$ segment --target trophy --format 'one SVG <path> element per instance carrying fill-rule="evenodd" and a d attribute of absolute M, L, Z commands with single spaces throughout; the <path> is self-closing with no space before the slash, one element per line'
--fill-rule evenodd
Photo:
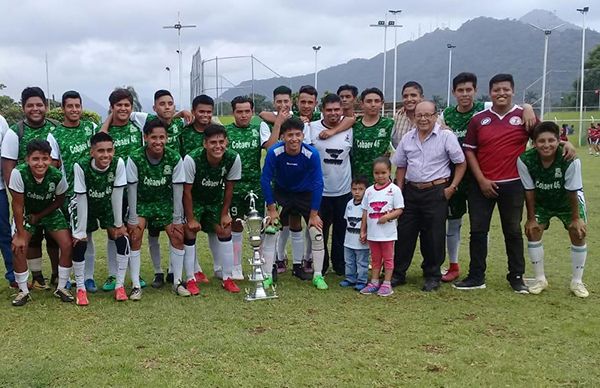
<path fill-rule="evenodd" d="M 253 250 L 253 256 L 249 261 L 252 269 L 250 274 L 247 279 L 255 284 L 253 292 L 246 288 L 246 294 L 245 301 L 251 301 L 278 298 L 275 291 L 275 287 L 271 285 L 271 290 L 265 290 L 263 283 L 265 279 L 262 267 L 265 262 L 261 255 L 260 249 L 262 241 L 262 233 L 269 218 L 268 217 L 262 218 L 256 208 L 255 200 L 259 197 L 251 190 L 245 198 L 249 198 L 249 203 L 250 210 L 243 220 L 237 219 L 242 222 L 245 230 L 248 234 L 248 238 Z"/>

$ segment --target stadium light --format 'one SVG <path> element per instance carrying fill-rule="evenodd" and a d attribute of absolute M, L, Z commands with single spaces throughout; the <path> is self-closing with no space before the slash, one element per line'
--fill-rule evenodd
<path fill-rule="evenodd" d="M 457 47 L 448 42 L 447 47 L 449 49 L 448 70 L 448 76 L 447 97 L 447 107 L 450 106 L 451 85 L 451 78 L 452 58 L 452 50 Z"/>
<path fill-rule="evenodd" d="M 311 47 L 314 51 L 315 55 L 314 75 L 314 86 L 317 91 L 318 89 L 318 75 L 317 58 L 318 52 L 321 48 L 321 46 L 315 46 L 317 45 Z"/>
<path fill-rule="evenodd" d="M 581 76 L 580 85 L 580 101 L 579 124 L 579 146 L 583 145 L 582 144 L 583 124 L 583 102 L 584 80 L 584 71 L 585 49 L 585 14 L 589 11 L 589 7 L 588 6 L 581 8 L 579 8 L 576 10 L 582 14 L 582 38 L 581 61 L 581 71 L 580 78 Z"/>
<path fill-rule="evenodd" d="M 370 24 L 370 27 L 384 28 L 383 56 L 382 85 L 382 92 L 385 98 L 386 82 L 386 71 L 387 49 L 387 28 L 403 27 L 401 26 L 396 26 L 394 21 L 388 21 L 388 13 L 385 14 L 385 20 L 380 20 L 375 24 Z M 382 116 L 385 111 L 385 103 L 382 106 Z"/>
<path fill-rule="evenodd" d="M 178 65 L 179 87 L 179 98 L 178 102 L 183 108 L 182 91 L 183 87 L 182 70 L 182 52 L 180 42 L 181 33 L 181 29 L 186 28 L 195 28 L 197 25 L 182 25 L 180 19 L 180 12 L 178 12 L 178 19 L 177 23 L 171 26 L 163 26 L 163 29 L 176 29 L 178 36 L 178 47 L 177 51 L 178 55 Z"/>
<path fill-rule="evenodd" d="M 393 98 L 393 118 L 396 114 L 397 94 L 397 62 L 398 58 L 397 53 L 397 30 L 398 29 L 394 28 L 394 65 Z M 393 23 L 394 27 L 402 27 L 400 24 L 399 26 L 396 24 L 397 20 L 397 15 L 403 11 L 401 10 L 388 10 L 388 12 L 394 15 L 394 19 Z"/>

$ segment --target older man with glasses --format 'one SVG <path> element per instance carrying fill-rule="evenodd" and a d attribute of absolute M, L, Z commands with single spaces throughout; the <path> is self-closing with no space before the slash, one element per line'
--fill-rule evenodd
<path fill-rule="evenodd" d="M 441 276 L 440 268 L 445 258 L 445 226 L 447 214 L 447 202 L 454 194 L 466 170 L 465 158 L 456 136 L 452 131 L 443 130 L 437 122 L 437 114 L 435 104 L 429 101 L 424 101 L 417 104 L 415 111 L 415 128 L 403 136 L 392 159 L 392 163 L 397 166 L 396 175 L 397 185 L 402 189 L 405 201 L 404 213 L 400 218 L 398 224 L 398 240 L 395 247 L 393 286 L 406 283 L 406 272 L 412 261 L 418 236 L 420 236 L 420 247 L 423 258 L 422 269 L 425 280 L 422 290 L 427 292 L 439 289 Z M 455 164 L 453 176 L 450 163 Z"/>

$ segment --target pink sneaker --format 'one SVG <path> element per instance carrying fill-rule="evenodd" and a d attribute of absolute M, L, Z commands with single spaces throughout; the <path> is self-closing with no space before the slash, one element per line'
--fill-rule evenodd
<path fill-rule="evenodd" d="M 394 292 L 391 286 L 386 284 L 382 284 L 377 293 L 378 296 L 386 297 L 392 295 Z"/>

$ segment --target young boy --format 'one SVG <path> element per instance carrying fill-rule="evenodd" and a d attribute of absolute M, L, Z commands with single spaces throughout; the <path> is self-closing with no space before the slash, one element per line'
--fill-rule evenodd
<path fill-rule="evenodd" d="M 542 234 L 549 226 L 550 219 L 557 216 L 568 231 L 571 242 L 572 278 L 570 288 L 575 295 L 582 298 L 588 297 L 589 293 L 582 281 L 583 272 L 587 254 L 587 247 L 585 242 L 586 230 L 586 218 L 585 203 L 582 188 L 581 164 L 579 159 L 568 161 L 563 157 L 562 146 L 559 146 L 559 128 L 554 122 L 546 121 L 538 125 L 533 132 L 533 139 L 535 147 L 524 152 L 517 160 L 518 171 L 525 190 L 527 217 L 525 230 L 528 240 L 528 251 L 535 275 L 535 283 L 529 286 L 529 293 L 540 294 L 548 285 L 544 272 L 544 252 L 542 242 Z"/>
<path fill-rule="evenodd" d="M 139 277 L 141 256 L 140 251 L 144 229 L 165 230 L 170 240 L 170 259 L 174 277 L 173 291 L 180 296 L 187 296 L 200 294 L 194 278 L 194 270 L 187 272 L 187 290 L 182 283 L 182 275 L 184 258 L 182 204 L 184 176 L 182 160 L 178 152 L 165 146 L 167 141 L 167 127 L 160 119 L 154 119 L 145 123 L 143 130 L 145 145 L 129 155 L 126 168 L 128 185 L 127 193 L 129 209 L 128 218 L 128 232 L 131 238 L 131 252 L 129 262 L 133 286 L 130 297 L 133 301 L 141 299 L 141 290 Z M 117 284 L 115 291 L 115 299 L 120 302 L 127 299 L 123 285 L 128 262 L 124 260 L 118 262 Z"/>
<path fill-rule="evenodd" d="M 345 273 L 345 279 L 340 284 L 341 287 L 354 287 L 355 290 L 359 291 L 366 286 L 368 280 L 369 260 L 369 249 L 368 244 L 360 242 L 360 232 L 363 212 L 362 205 L 363 196 L 368 185 L 368 181 L 365 177 L 362 176 L 353 178 L 351 187 L 352 197 L 347 204 L 344 217 L 347 223 L 346 233 L 344 243 Z"/>
<path fill-rule="evenodd" d="M 74 163 L 73 167 L 74 181 L 74 188 L 77 204 L 75 222 L 73 233 L 74 245 L 73 263 L 75 280 L 77 285 L 76 304 L 81 305 L 89 304 L 86 292 L 89 278 L 86 271 L 84 284 L 84 268 L 88 268 L 88 255 L 83 256 L 81 252 L 86 252 L 86 247 L 89 243 L 92 234 L 99 226 L 107 231 L 108 239 L 114 242 L 116 249 L 117 261 L 127 260 L 127 231 L 122 219 L 123 195 L 124 189 L 127 183 L 126 177 L 125 164 L 122 158 L 114 158 L 114 143 L 111 136 L 104 132 L 98 132 L 90 138 L 90 155 Z"/>
<path fill-rule="evenodd" d="M 58 286 L 53 294 L 65 302 L 73 302 L 73 297 L 65 287 L 71 270 L 71 247 L 72 241 L 67 222 L 60 209 L 64 202 L 67 183 L 61 172 L 50 165 L 51 161 L 51 146 L 46 140 L 33 140 L 27 145 L 25 163 L 17 166 L 11 173 L 9 187 L 12 197 L 12 207 L 16 231 L 12 243 L 14 255 L 14 267 L 15 275 L 20 291 L 12 302 L 12 306 L 23 306 L 31 299 L 27 283 L 29 272 L 27 262 L 27 248 L 32 237 L 39 229 L 43 229 L 58 243 L 60 251 L 58 271 Z"/>

